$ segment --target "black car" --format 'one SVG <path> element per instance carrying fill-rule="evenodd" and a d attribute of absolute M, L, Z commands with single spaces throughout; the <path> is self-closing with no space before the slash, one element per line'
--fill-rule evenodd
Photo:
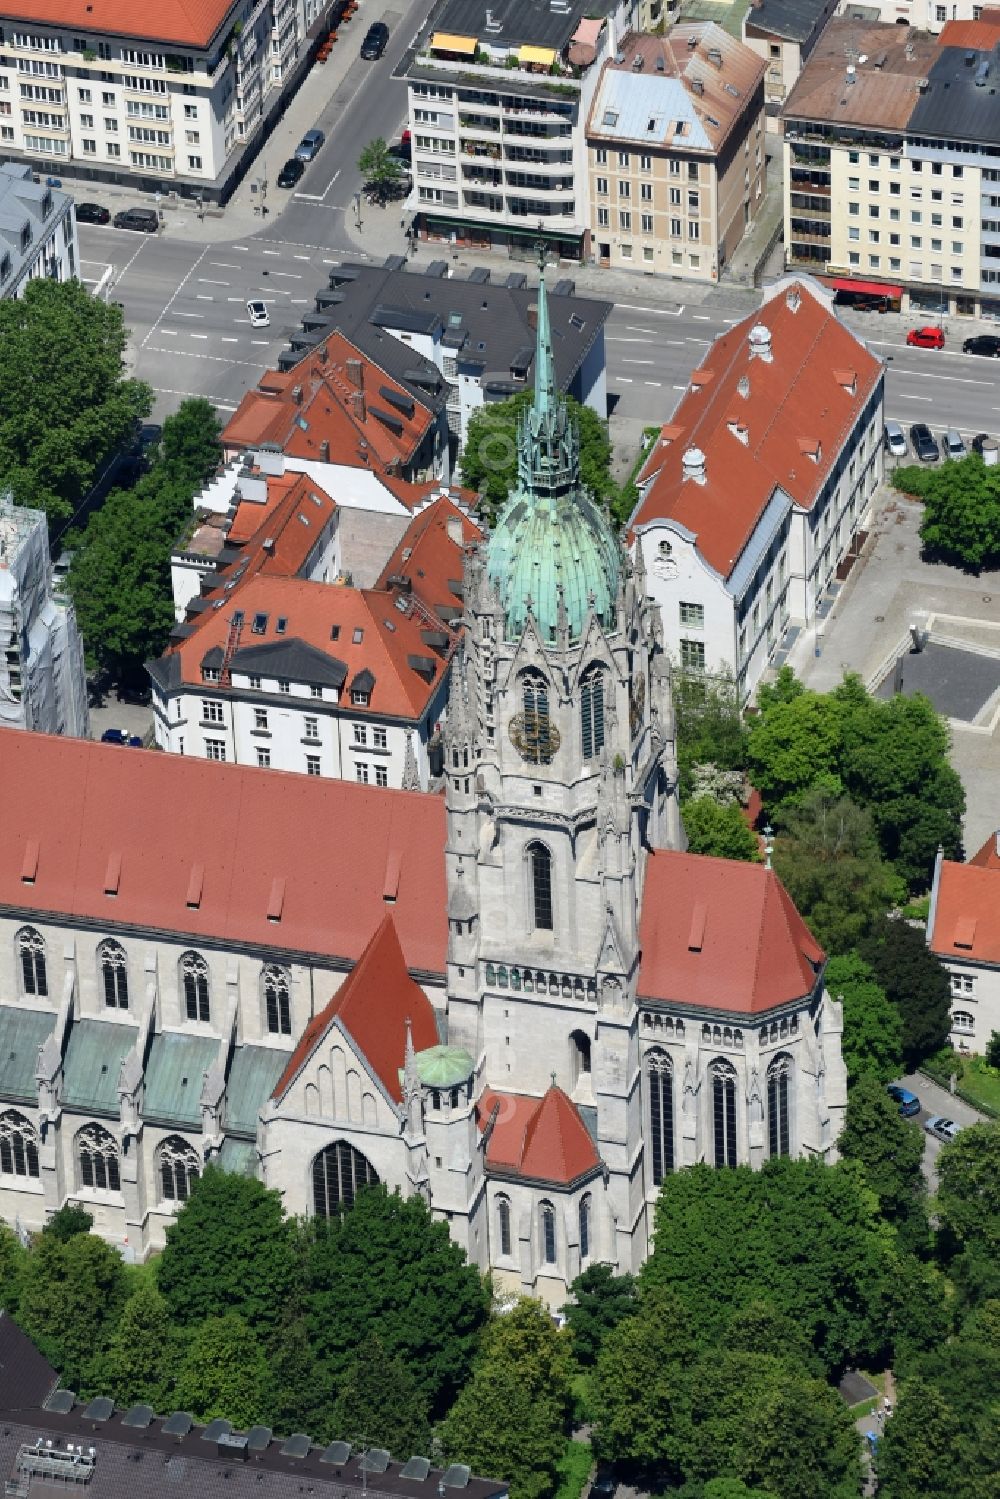
<path fill-rule="evenodd" d="M 75 203 L 75 217 L 78 222 L 100 225 L 109 224 L 111 217 L 110 211 L 102 206 L 94 203 Z"/>
<path fill-rule="evenodd" d="M 361 45 L 360 56 L 363 60 L 376 60 L 382 56 L 389 38 L 389 28 L 384 22 L 376 22 L 371 25 Z"/>
<path fill-rule="evenodd" d="M 964 353 L 986 357 L 1000 358 L 1000 337 L 992 335 L 978 335 L 965 340 L 962 346 Z"/>
<path fill-rule="evenodd" d="M 978 433 L 972 438 L 971 445 L 972 449 L 982 457 L 984 444 L 991 441 L 991 436 L 987 433 Z"/>
<path fill-rule="evenodd" d="M 282 167 L 277 178 L 277 184 L 279 188 L 289 189 L 295 186 L 301 178 L 305 170 L 305 163 L 300 159 L 293 157 L 286 161 Z"/>
<path fill-rule="evenodd" d="M 937 462 L 940 458 L 940 451 L 937 441 L 927 425 L 923 423 L 915 423 L 910 430 L 910 437 L 913 448 L 919 459 L 926 462 Z"/>
<path fill-rule="evenodd" d="M 118 212 L 115 216 L 113 221 L 114 227 L 149 233 L 156 233 L 159 226 L 159 220 L 157 211 L 152 209 L 132 208 Z"/>
<path fill-rule="evenodd" d="M 835 292 L 834 305 L 850 307 L 860 311 L 872 311 L 883 313 L 890 311 L 892 307 L 891 299 L 886 295 L 840 288 Z"/>

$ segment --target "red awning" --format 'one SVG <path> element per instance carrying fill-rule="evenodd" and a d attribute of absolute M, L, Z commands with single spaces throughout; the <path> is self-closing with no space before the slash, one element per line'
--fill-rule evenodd
<path fill-rule="evenodd" d="M 901 300 L 903 292 L 902 287 L 889 284 L 860 280 L 852 278 L 822 278 L 826 284 L 836 290 L 856 291 L 870 294 L 886 296 L 894 300 Z"/>

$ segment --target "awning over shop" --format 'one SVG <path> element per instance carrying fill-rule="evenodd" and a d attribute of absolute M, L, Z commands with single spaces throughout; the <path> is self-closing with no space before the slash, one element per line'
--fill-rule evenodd
<path fill-rule="evenodd" d="M 477 49 L 478 43 L 476 38 L 453 34 L 438 32 L 433 34 L 430 45 L 432 51 L 440 50 L 454 53 L 465 56 L 474 55 Z"/>
<path fill-rule="evenodd" d="M 518 61 L 523 64 L 533 64 L 542 65 L 547 67 L 552 65 L 556 58 L 556 53 L 553 49 L 531 45 L 522 45 L 518 52 Z"/>
<path fill-rule="evenodd" d="M 903 292 L 902 287 L 884 283 L 873 282 L 850 278 L 823 278 L 826 284 L 836 290 L 854 291 L 889 297 L 892 301 L 901 299 Z"/>

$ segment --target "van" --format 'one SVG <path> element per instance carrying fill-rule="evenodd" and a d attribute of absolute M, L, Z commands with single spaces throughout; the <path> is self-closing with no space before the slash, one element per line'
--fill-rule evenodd
<path fill-rule="evenodd" d="M 143 208 L 129 208 L 116 214 L 113 221 L 114 227 L 149 233 L 156 233 L 159 227 L 159 216 L 156 210 Z"/>

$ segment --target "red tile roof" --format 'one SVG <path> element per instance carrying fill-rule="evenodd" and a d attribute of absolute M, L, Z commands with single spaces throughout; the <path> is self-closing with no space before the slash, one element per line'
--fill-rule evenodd
<path fill-rule="evenodd" d="M 995 864 L 980 862 L 965 864 L 941 860 L 929 946 L 938 957 L 969 961 L 1000 962 L 1000 878 Z"/>
<path fill-rule="evenodd" d="M 938 46 L 960 48 L 964 50 L 977 50 L 990 51 L 1000 38 L 1000 10 L 991 7 L 983 10 L 977 20 L 952 20 L 947 22 L 938 36 Z"/>
<path fill-rule="evenodd" d="M 385 915 L 386 870 L 393 865 L 399 878 L 392 913 L 409 968 L 442 975 L 446 956 L 444 799 L 337 780 L 227 765 L 186 757 L 0 728 L 0 783 L 4 788 L 3 837 L 0 841 L 0 905 L 112 927 L 124 924 L 244 946 L 306 953 L 321 958 L 354 963 Z M 268 920 L 268 905 L 276 879 L 285 881 L 280 920 Z M 110 859 L 121 861 L 117 895 L 104 893 Z M 200 871 L 200 889 L 191 883 L 194 869 Z"/>
<path fill-rule="evenodd" d="M 418 1051 L 437 1045 L 439 1040 L 433 1008 L 420 986 L 409 975 L 391 913 L 386 914 L 355 966 L 336 993 L 307 1026 L 271 1096 L 279 1100 L 334 1024 L 338 1020 L 392 1099 L 399 1103 L 402 1097 L 399 1073 L 404 1064 L 407 1020 L 411 1024 L 414 1049 Z"/>
<path fill-rule="evenodd" d="M 809 931 L 774 871 L 755 864 L 669 851 L 657 851 L 648 857 L 640 929 L 641 959 L 638 990 L 643 998 L 682 1003 L 686 1006 L 746 1014 L 759 1014 L 810 994 L 825 955 Z"/>
<path fill-rule="evenodd" d="M 453 581 L 461 582 L 463 571 L 462 546 L 482 540 L 483 529 L 451 499 L 443 496 L 418 512 L 408 526 L 376 583 L 377 588 L 386 588 L 393 577 L 409 578 L 413 593 L 433 612 L 441 617 L 442 608 L 447 612 L 461 608 L 461 595 L 451 586 Z M 452 528 L 461 538 L 461 546 L 452 536 Z M 462 492 L 469 503 L 473 498 L 470 492 Z"/>
<path fill-rule="evenodd" d="M 809 510 L 826 482 L 839 452 L 882 374 L 882 365 L 805 284 L 796 283 L 768 300 L 759 310 L 716 339 L 644 466 L 640 481 L 652 481 L 632 524 L 637 529 L 661 519 L 672 520 L 696 536 L 699 553 L 718 574 L 728 578 L 778 485 L 799 507 Z M 682 458 L 689 449 L 699 449 L 705 458 L 704 483 L 683 475 Z M 771 361 L 750 355 L 750 331 L 759 325 L 769 332 Z M 854 373 L 853 392 L 840 379 L 845 373 Z"/>
<path fill-rule="evenodd" d="M 167 42 L 194 48 L 206 48 L 229 15 L 237 9 L 232 0 L 159 0 L 155 7 L 135 4 L 135 0 L 17 0 L 17 4 L 6 13 L 20 21 L 30 21 L 73 29 L 76 34 L 95 32 Z"/>
<path fill-rule="evenodd" d="M 541 1099 L 486 1089 L 477 1104 L 477 1117 L 481 1131 L 489 1127 L 493 1114 L 497 1110 L 486 1149 L 486 1168 L 561 1185 L 569 1185 L 599 1168 L 601 1163 L 596 1147 L 576 1107 L 564 1092 L 553 1084 Z"/>
<path fill-rule="evenodd" d="M 411 464 L 435 418 L 432 411 L 414 398 L 411 392 L 388 375 L 339 332 L 335 332 L 290 371 L 268 371 L 240 403 L 222 433 L 223 448 L 229 451 L 259 447 L 263 442 L 275 443 L 289 456 L 383 470 Z M 396 432 L 377 413 L 382 412 L 402 427 Z"/>
<path fill-rule="evenodd" d="M 428 625 L 418 610 L 397 607 L 406 597 L 379 590 L 364 590 L 283 576 L 266 576 L 261 572 L 240 583 L 226 598 L 225 608 L 204 610 L 190 621 L 193 632 L 170 648 L 163 660 L 179 658 L 182 683 L 202 686 L 202 660 L 213 647 L 225 651 L 233 610 L 242 609 L 245 623 L 231 670 L 240 674 L 240 650 L 299 641 L 347 667 L 345 693 L 357 674 L 367 668 L 376 679 L 367 706 L 350 711 L 420 720 L 441 683 L 452 639 L 443 645 L 427 641 Z M 251 634 L 250 622 L 257 613 L 268 617 L 264 633 Z M 227 692 L 226 685 L 214 683 L 212 693 Z M 287 622 L 280 636 L 276 629 L 279 617 Z M 411 659 L 429 665 L 418 672 Z"/>
<path fill-rule="evenodd" d="M 984 844 L 968 861 L 969 865 L 996 870 L 1000 870 L 1000 829 L 990 835 Z"/>

